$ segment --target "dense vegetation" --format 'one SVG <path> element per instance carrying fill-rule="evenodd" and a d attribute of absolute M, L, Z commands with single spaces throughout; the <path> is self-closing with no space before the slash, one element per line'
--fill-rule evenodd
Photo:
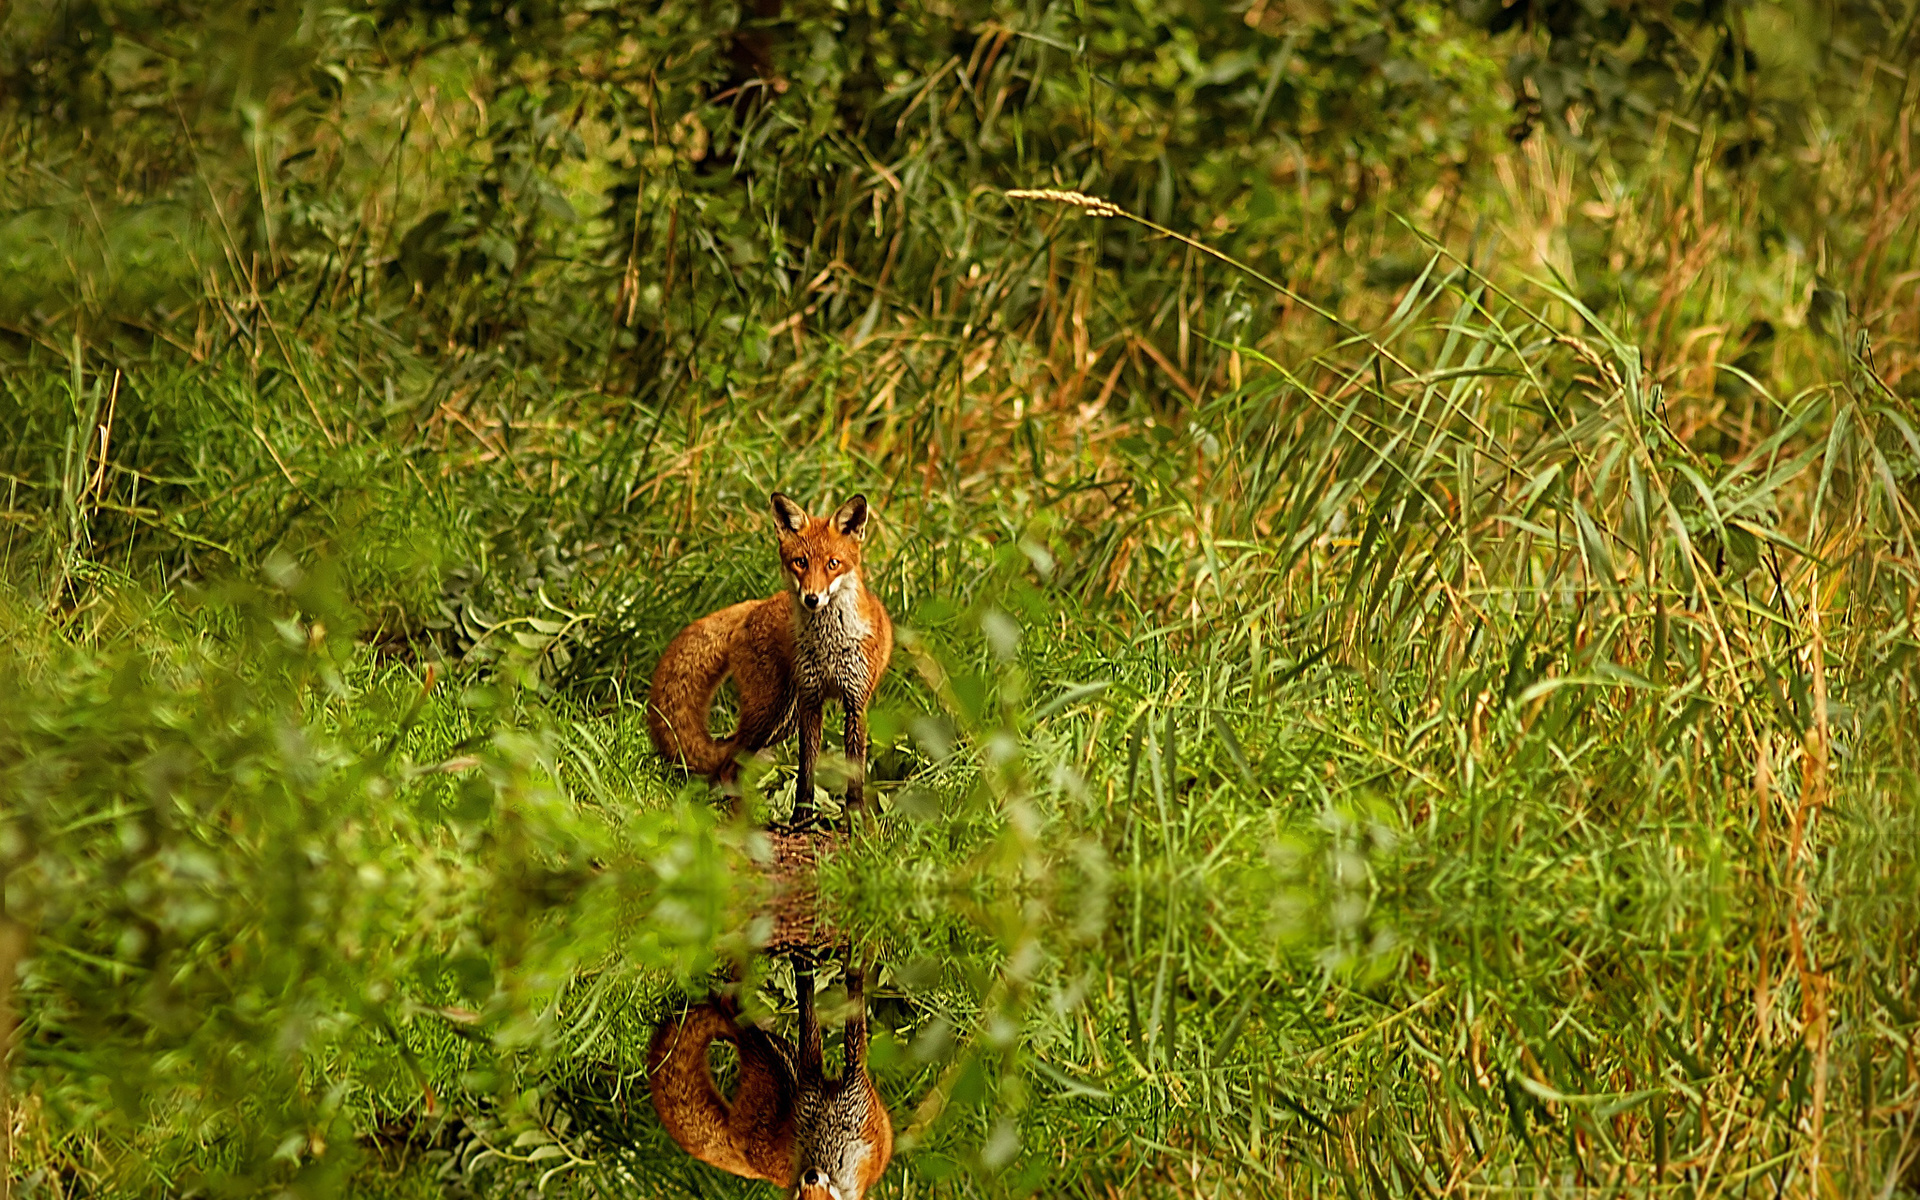
<path fill-rule="evenodd" d="M 874 585 L 907 631 L 874 720 L 882 812 L 822 868 L 828 918 L 880 964 L 874 1068 L 903 1136 L 885 1192 L 1438 1196 L 1474 1191 L 1920 1196 L 1915 603 L 1920 600 L 1919 5 L 1855 1 L 991 4 L 393 0 L 366 8 L 188 0 L 15 0 L 0 35 L 0 468 L 7 490 L 0 584 L 0 1012 L 9 1186 L 20 1194 L 742 1194 L 748 1187 L 683 1158 L 649 1119 L 641 1063 L 651 1022 L 730 963 L 747 970 L 753 1005 L 791 1009 L 792 972 L 762 958 L 765 839 L 654 759 L 635 699 L 665 638 L 692 616 L 775 587 L 765 493 L 872 497 Z M 760 813 L 783 812 L 790 757 L 760 781 Z"/>

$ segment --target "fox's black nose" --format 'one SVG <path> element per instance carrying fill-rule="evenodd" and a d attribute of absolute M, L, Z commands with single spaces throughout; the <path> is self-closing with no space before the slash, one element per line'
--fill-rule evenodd
<path fill-rule="evenodd" d="M 803 1174 L 802 1181 L 803 1185 L 811 1187 L 825 1187 L 829 1181 L 825 1172 L 818 1169 L 810 1169 Z"/>
<path fill-rule="evenodd" d="M 823 602 L 824 597 L 818 594 L 807 593 L 802 596 L 803 602 L 805 606 L 811 609 L 816 609 L 820 607 Z"/>

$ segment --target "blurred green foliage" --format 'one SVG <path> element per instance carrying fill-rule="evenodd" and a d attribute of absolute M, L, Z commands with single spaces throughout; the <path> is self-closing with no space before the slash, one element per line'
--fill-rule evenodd
<path fill-rule="evenodd" d="M 272 1185 L 327 1195 L 357 1163 L 352 1141 L 367 1113 L 469 1093 L 494 1096 L 536 1065 L 553 1032 L 539 1020 L 579 963 L 618 945 L 625 965 L 684 977 L 704 970 L 724 944 L 725 839 L 699 808 L 637 814 L 615 803 L 604 781 L 585 805 L 562 790 L 568 742 L 544 711 L 516 703 L 510 676 L 457 691 L 359 660 L 333 582 L 276 558 L 263 587 L 225 587 L 113 618 L 127 625 L 93 648 L 28 649 L 29 614 L 10 610 L 0 765 L 6 796 L 7 919 L 31 931 L 12 999 L 21 1012 L 13 1068 L 60 1131 L 38 1150 L 82 1164 L 90 1189 L 242 1192 Z M 484 1031 L 475 1048 L 422 1065 L 420 1024 Z M 356 1064 L 352 1076 L 313 1077 L 317 1064 L 340 1056 Z"/>
<path fill-rule="evenodd" d="M 650 1022 L 730 965 L 769 1020 L 792 1011 L 791 973 L 744 956 L 767 932 L 764 841 L 655 762 L 635 714 L 657 648 L 688 618 L 776 586 L 765 551 L 765 492 L 873 496 L 872 582 L 909 631 L 873 722 L 885 816 L 824 870 L 829 919 L 880 957 L 875 1065 L 904 1136 L 891 1187 L 944 1194 L 1228 1190 L 1430 1196 L 1473 1186 L 1914 1195 L 1915 595 L 1916 7 L 1865 3 L 852 3 L 401 0 L 373 7 L 15 0 L 0 38 L 0 854 L 10 1179 L 31 1194 L 660 1194 L 732 1187 L 671 1149 L 639 1096 Z M 1009 188 L 1067 188 L 1119 204 L 1138 221 L 1006 198 Z M 756 811 L 781 811 L 779 761 Z"/>

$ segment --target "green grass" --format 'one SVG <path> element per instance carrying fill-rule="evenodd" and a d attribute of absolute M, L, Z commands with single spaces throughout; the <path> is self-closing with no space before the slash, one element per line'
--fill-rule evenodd
<path fill-rule="evenodd" d="M 766 493 L 873 500 L 869 577 L 903 630 L 873 721 L 879 811 L 820 872 L 822 914 L 876 965 L 874 1070 L 902 1140 L 883 1194 L 1917 1196 L 1916 769 L 1913 83 L 1861 50 L 1914 29 L 1847 7 L 1817 70 L 1850 104 L 1816 104 L 1787 52 L 1685 59 L 1694 105 L 1615 115 L 1515 144 L 1504 57 L 1566 45 L 1530 28 L 1494 41 L 1453 15 L 1271 12 L 782 16 L 768 97 L 719 99 L 748 46 L 721 16 L 588 10 L 378 24 L 280 13 L 247 30 L 100 9 L 118 58 L 88 67 L 73 139 L 26 88 L 0 125 L 0 254 L 22 283 L 0 308 L 0 854 L 10 1180 L 22 1195 L 731 1195 L 762 1191 L 691 1162 L 653 1122 L 641 1063 L 655 1022 L 732 970 L 756 1011 L 791 1026 L 793 972 L 765 956 L 764 839 L 652 755 L 638 703 L 659 648 L 689 618 L 775 588 Z M 1750 5 L 1692 29 L 1705 48 L 1812 18 Z M 1043 184 L 1113 199 L 1117 217 L 1004 193 Z M 758 782 L 757 817 L 786 811 L 791 749 Z M 252 67 L 198 76 L 208 46 Z"/>
<path fill-rule="evenodd" d="M 1440 1193 L 1458 1185 L 1645 1190 L 1904 1186 L 1915 840 L 1905 635 L 1883 598 L 1912 586 L 1895 547 L 1907 501 L 1868 470 L 1886 414 L 1843 386 L 1780 403 L 1779 433 L 1708 474 L 1636 395 L 1632 354 L 1599 338 L 1553 341 L 1469 276 L 1419 295 L 1335 385 L 1308 391 L 1281 365 L 1195 410 L 1185 432 L 1116 446 L 1100 466 L 1138 498 L 1117 512 L 1019 458 L 969 491 L 882 490 L 873 583 L 910 630 L 876 717 L 884 814 L 826 872 L 833 918 L 881 963 L 877 1073 L 906 1137 L 892 1188 Z M 31 1101 L 20 1156 L 70 1192 L 269 1180 L 406 1195 L 451 1172 L 483 1191 L 564 1168 L 548 1186 L 670 1192 L 722 1183 L 665 1144 L 641 1099 L 643 1039 L 658 1013 L 752 938 L 751 839 L 652 759 L 633 702 L 653 650 L 688 616 L 772 586 L 760 492 L 784 472 L 838 493 L 879 468 L 751 407 L 705 417 L 700 505 L 667 498 L 600 545 L 543 544 L 524 511 L 562 528 L 569 490 L 515 499 L 529 463 L 591 461 L 592 447 L 412 471 L 376 447 L 357 488 L 391 487 L 304 556 L 268 558 L 257 583 L 156 588 L 133 573 L 66 567 L 57 597 L 10 602 L 9 764 L 28 856 L 12 869 L 10 913 L 33 930 L 14 1087 Z M 513 517 L 423 615 L 403 555 L 459 544 L 481 471 Z M 668 427 L 654 453 L 683 463 L 692 449 Z"/>

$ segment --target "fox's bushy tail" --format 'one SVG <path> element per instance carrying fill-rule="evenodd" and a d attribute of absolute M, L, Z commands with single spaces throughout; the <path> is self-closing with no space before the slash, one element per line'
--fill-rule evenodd
<path fill-rule="evenodd" d="M 668 644 L 651 679 L 647 711 L 649 732 L 656 751 L 693 774 L 714 777 L 733 761 L 736 749 L 732 739 L 716 739 L 708 732 L 707 719 L 713 696 L 729 673 L 728 650 L 753 603 L 747 602 L 715 612 L 687 626 Z"/>
<path fill-rule="evenodd" d="M 738 1024 L 729 1006 L 712 1002 L 692 1006 L 684 1015 L 661 1026 L 652 1038 L 648 1053 L 650 1097 L 662 1124 L 674 1141 L 695 1158 L 740 1177 L 768 1180 L 783 1186 L 789 1181 L 782 1164 L 755 1161 L 754 1148 L 741 1142 L 733 1120 L 732 1106 L 716 1087 L 708 1065 L 708 1046 L 717 1038 L 735 1043 L 743 1059 L 740 1092 L 734 1103 L 766 1107 L 762 1115 L 771 1134 L 789 1114 L 778 1083 L 765 1075 L 782 1070 L 778 1049 L 762 1030 Z"/>
<path fill-rule="evenodd" d="M 737 1036 L 733 1021 L 709 1005 L 695 1005 L 683 1017 L 660 1026 L 651 1041 L 648 1056 L 650 1096 L 663 1125 L 681 1147 L 706 1162 L 737 1175 L 746 1174 L 747 1166 L 743 1155 L 727 1141 L 728 1106 L 712 1080 L 708 1065 L 708 1045 L 717 1038 L 732 1040 Z"/>

